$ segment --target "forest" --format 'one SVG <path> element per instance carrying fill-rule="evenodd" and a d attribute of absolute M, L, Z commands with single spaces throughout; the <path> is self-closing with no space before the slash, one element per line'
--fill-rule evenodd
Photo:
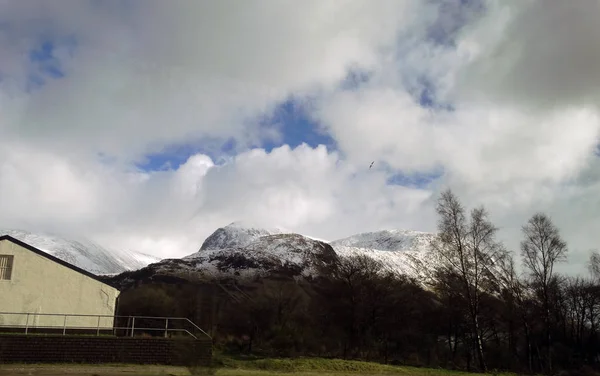
<path fill-rule="evenodd" d="M 505 370 L 526 373 L 584 372 L 600 368 L 600 255 L 592 252 L 584 278 L 562 275 L 556 271 L 557 264 L 568 261 L 568 246 L 550 217 L 543 213 L 535 213 L 522 227 L 520 250 L 508 251 L 497 238 L 498 229 L 483 206 L 468 211 L 452 191 L 448 190 L 440 195 L 437 203 L 438 225 L 436 238 L 431 244 L 431 267 L 427 280 L 417 280 L 392 272 L 382 264 L 366 256 L 340 258 L 333 267 L 314 278 L 291 278 L 282 273 L 260 278 L 209 278 L 182 274 L 177 282 L 139 283 L 123 292 L 119 304 L 119 315 L 177 316 L 188 317 L 210 333 L 216 350 L 226 354 L 277 357 L 308 356 L 376 361 L 381 363 L 478 371 Z"/>

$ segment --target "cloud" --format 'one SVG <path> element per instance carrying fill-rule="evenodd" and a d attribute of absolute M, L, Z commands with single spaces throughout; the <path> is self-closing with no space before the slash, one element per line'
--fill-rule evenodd
<path fill-rule="evenodd" d="M 600 77 L 598 73 L 600 62 L 600 51 L 597 47 L 600 36 L 600 29 L 595 16 L 600 10 L 600 2 L 586 0 L 575 2 L 530 0 L 528 1 L 490 2 L 492 10 L 475 25 L 463 43 L 475 52 L 470 63 L 465 65 L 461 73 L 462 92 L 466 97 L 497 102 L 505 102 L 518 107 L 545 110 L 575 106 L 588 105 L 597 107 L 600 102 Z"/>
<path fill-rule="evenodd" d="M 315 112 L 315 117 L 334 135 L 342 153 L 352 162 L 377 160 L 403 172 L 428 173 L 443 170 L 443 176 L 431 186 L 435 193 L 450 186 L 470 205 L 484 204 L 489 207 L 502 230 L 501 235 L 513 250 L 518 251 L 521 225 L 537 210 L 550 212 L 564 228 L 566 239 L 573 244 L 573 262 L 579 266 L 598 240 L 592 235 L 583 236 L 582 222 L 595 221 L 595 208 L 581 203 L 594 201 L 592 190 L 579 188 L 584 175 L 588 185 L 595 186 L 599 175 L 591 173 L 600 167 L 596 153 L 600 129 L 600 122 L 592 77 L 600 76 L 597 65 L 582 64 L 593 57 L 586 42 L 595 35 L 584 13 L 593 11 L 581 4 L 564 15 L 575 24 L 580 17 L 583 24 L 569 31 L 555 27 L 562 6 L 556 2 L 497 2 L 489 1 L 481 18 L 475 17 L 457 32 L 454 45 L 438 44 L 425 40 L 400 48 L 402 59 L 382 60 L 379 70 L 373 73 L 369 81 L 358 88 L 344 88 L 328 93 Z M 431 103 L 424 107 L 420 94 L 430 84 L 436 89 Z M 581 65 L 567 65 L 560 62 L 566 56 Z M 590 33 L 579 39 L 577 35 L 583 28 Z M 587 74 L 589 82 L 579 84 Z M 540 39 L 534 43 L 533 34 Z"/>
<path fill-rule="evenodd" d="M 208 235 L 217 228 L 237 220 L 246 220 L 268 226 L 280 226 L 326 238 L 345 236 L 362 230 L 395 227 L 398 215 L 413 218 L 403 223 L 406 227 L 427 225 L 427 213 L 419 212 L 420 204 L 428 200 L 429 192 L 395 186 L 385 186 L 385 173 L 357 169 L 341 160 L 338 154 L 329 151 L 323 146 L 312 148 L 305 144 L 292 149 L 285 145 L 268 153 L 260 148 L 241 153 L 224 165 L 216 165 L 205 155 L 194 155 L 176 170 L 125 173 L 118 170 L 98 167 L 91 171 L 78 171 L 63 160 L 27 151 L 12 152 L 12 157 L 1 164 L 0 189 L 12 198 L 0 213 L 0 223 L 26 225 L 34 223 L 41 228 L 91 236 L 109 244 L 135 248 L 165 257 L 175 257 L 194 252 Z"/>
<path fill-rule="evenodd" d="M 23 226 L 31 222 L 41 221 L 49 224 L 53 216 L 58 216 L 63 223 L 76 223 L 96 214 L 101 206 L 98 200 L 99 188 L 93 178 L 91 179 L 84 166 L 78 165 L 58 156 L 39 151 L 25 146 L 12 144 L 3 146 L 0 155 L 0 191 L 3 198 L 2 203 L 2 216 L 5 221 L 9 218 Z"/>
<path fill-rule="evenodd" d="M 22 59 L 46 40 L 57 44 L 64 39 L 75 40 L 69 54 L 57 47 L 56 54 L 65 75 L 64 79 L 47 81 L 43 88 L 27 95 L 21 92 L 2 99 L 2 107 L 12 108 L 14 121 L 0 125 L 4 133 L 59 150 L 81 153 L 91 150 L 130 160 L 168 145 L 210 137 L 228 138 L 233 134 L 243 145 L 259 143 L 264 134 L 255 119 L 294 93 L 314 90 L 332 85 L 345 76 L 348 66 L 371 66 L 376 62 L 378 50 L 394 43 L 397 32 L 407 26 L 411 18 L 406 16 L 416 7 L 412 1 L 379 1 L 371 3 L 351 0 L 328 4 L 318 1 L 295 2 L 285 1 L 209 2 L 182 1 L 176 4 L 153 1 L 63 2 L 60 6 L 48 7 L 44 2 L 2 3 L 0 22 L 3 27 L 4 53 L 12 58 L 3 74 L 18 85 L 26 80 L 30 63 Z"/>
<path fill-rule="evenodd" d="M 518 250 L 520 226 L 538 209 L 551 213 L 573 250 L 572 265 L 579 265 L 599 240 L 596 236 L 600 163 L 598 159 L 600 59 L 595 47 L 599 29 L 593 19 L 599 5 L 589 0 L 567 5 L 561 1 L 357 1 L 183 1 L 175 3 L 152 1 L 65 1 L 51 7 L 41 1 L 0 3 L 0 225 L 85 234 L 106 243 L 171 257 L 193 253 L 213 230 L 237 219 L 280 226 L 327 239 L 383 228 L 406 228 L 429 231 L 435 229 L 434 203 L 440 190 L 451 186 L 468 206 L 486 204 L 510 248 Z M 302 127 L 322 130 L 335 149 L 299 143 L 299 123 L 276 115 L 287 102 L 302 107 Z M 185 150 L 170 167 L 159 171 L 140 171 L 148 158 L 162 161 L 179 150 Z M 407 181 L 396 176 L 431 176 L 430 182 L 412 187 L 392 183 Z M 219 155 L 224 142 L 235 147 Z"/>

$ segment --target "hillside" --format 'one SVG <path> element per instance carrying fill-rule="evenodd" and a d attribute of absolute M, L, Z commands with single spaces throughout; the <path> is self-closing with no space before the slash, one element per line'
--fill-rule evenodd
<path fill-rule="evenodd" d="M 365 255 L 381 262 L 386 269 L 422 280 L 427 277 L 427 272 L 433 266 L 428 255 L 430 242 L 436 234 L 414 231 L 393 229 L 362 233 L 330 242 L 331 245 L 339 256 L 345 257 L 357 255 Z"/>
<path fill-rule="evenodd" d="M 72 239 L 50 234 L 41 234 L 18 230 L 0 230 L 1 234 L 10 235 L 65 261 L 98 275 L 115 275 L 129 271 L 143 270 L 144 279 L 154 275 L 169 275 L 173 276 L 192 273 L 197 275 L 234 277 L 239 276 L 262 276 L 272 274 L 311 277 L 330 267 L 338 257 L 365 255 L 382 262 L 386 269 L 420 279 L 425 278 L 430 265 L 427 255 L 430 241 L 434 235 L 430 233 L 394 229 L 363 233 L 328 242 L 289 232 L 281 228 L 263 228 L 240 222 L 234 222 L 215 231 L 203 242 L 197 252 L 182 258 L 161 260 L 150 255 L 128 250 L 107 248 L 85 239 Z"/>
<path fill-rule="evenodd" d="M 336 262 L 338 256 L 329 244 L 297 234 L 283 234 L 263 235 L 265 231 L 255 231 L 248 230 L 241 233 L 261 234 L 248 243 L 246 238 L 239 242 L 227 240 L 226 244 L 232 246 L 220 249 L 201 249 L 197 252 L 181 259 L 166 259 L 148 266 L 138 271 L 125 273 L 112 280 L 122 287 L 144 280 L 168 280 L 172 277 L 186 278 L 192 275 L 199 277 L 251 277 L 260 276 L 313 277 L 330 267 Z M 227 231 L 233 227 L 233 234 L 240 234 L 237 224 L 231 227 L 227 226 L 216 231 L 224 239 L 234 239 Z"/>
<path fill-rule="evenodd" d="M 360 255 L 366 255 L 381 262 L 390 270 L 416 277 L 422 276 L 427 263 L 426 255 L 429 249 L 429 243 L 435 234 L 405 230 L 385 230 L 374 232 L 361 233 L 327 243 L 303 235 L 290 233 L 284 234 L 281 228 L 270 229 L 251 227 L 239 222 L 235 222 L 227 226 L 218 229 L 208 237 L 198 252 L 183 258 L 187 262 L 193 264 L 192 268 L 209 274 L 220 273 L 231 273 L 235 275 L 268 272 L 285 265 L 301 269 L 300 275 L 315 275 L 314 259 L 315 255 L 322 255 L 326 247 L 329 257 Z"/>
<path fill-rule="evenodd" d="M 59 236 L 51 234 L 35 233 L 21 230 L 7 229 L 0 230 L 0 235 L 8 235 L 13 237 L 54 256 L 62 260 L 94 274 L 101 275 L 118 274 L 126 271 L 140 269 L 152 263 L 159 262 L 159 258 L 130 250 L 106 248 L 86 239 L 69 239 Z"/>
<path fill-rule="evenodd" d="M 180 259 L 166 259 L 134 272 L 130 272 L 115 278 L 116 283 L 123 287 L 142 281 L 159 280 L 176 282 L 181 278 L 188 278 L 192 276 L 203 278 L 253 277 L 258 276 L 314 277 L 329 269 L 339 257 L 358 255 L 364 255 L 381 262 L 387 270 L 421 279 L 425 278 L 430 265 L 427 256 L 430 241 L 434 235 L 429 233 L 401 230 L 385 230 L 359 234 L 330 242 L 325 242 L 299 234 L 287 233 L 281 228 L 265 229 L 238 222 L 234 222 L 217 230 L 206 239 L 197 252 Z"/>
<path fill-rule="evenodd" d="M 395 252 L 400 252 L 408 250 L 421 251 L 427 250 L 430 242 L 435 234 L 406 230 L 383 230 L 381 231 L 361 233 L 345 238 L 329 242 L 334 247 L 350 247 L 366 249 L 374 249 L 382 251 Z"/>

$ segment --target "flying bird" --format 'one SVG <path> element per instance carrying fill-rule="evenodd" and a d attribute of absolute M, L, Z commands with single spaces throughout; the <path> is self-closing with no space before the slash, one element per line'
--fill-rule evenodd
<path fill-rule="evenodd" d="M 371 169 L 374 163 L 374 161 L 370 164 L 369 169 Z"/>

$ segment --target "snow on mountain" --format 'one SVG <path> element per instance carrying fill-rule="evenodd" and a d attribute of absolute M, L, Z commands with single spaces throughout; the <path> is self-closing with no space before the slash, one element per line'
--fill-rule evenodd
<path fill-rule="evenodd" d="M 370 248 L 363 248 L 353 247 L 337 246 L 333 248 L 339 257 L 349 257 L 353 256 L 364 255 L 382 263 L 384 269 L 421 280 L 424 280 L 429 277 L 432 265 L 425 252 L 408 250 L 393 252 L 384 251 Z"/>
<path fill-rule="evenodd" d="M 56 235 L 48 234 L 35 233 L 19 230 L 0 230 L 0 236 L 7 235 L 24 242 L 49 254 L 62 260 L 94 274 L 101 275 L 117 274 L 126 271 L 140 269 L 152 263 L 157 263 L 160 259 L 149 255 L 133 251 L 118 249 L 108 249 L 86 239 L 67 239 Z"/>
<path fill-rule="evenodd" d="M 270 272 L 286 270 L 293 275 L 313 276 L 328 266 L 332 265 L 339 256 L 346 257 L 356 255 L 365 255 L 381 262 L 389 270 L 415 277 L 424 277 L 427 270 L 429 243 L 435 234 L 403 230 L 387 230 L 358 234 L 329 243 L 315 238 L 288 232 L 281 228 L 263 228 L 240 222 L 235 222 L 227 226 L 218 229 L 205 240 L 199 251 L 180 260 L 166 260 L 154 266 L 159 272 L 197 272 L 208 275 L 263 275 Z"/>
<path fill-rule="evenodd" d="M 356 255 L 365 255 L 381 262 L 389 270 L 420 279 L 426 278 L 430 269 L 434 266 L 428 256 L 430 248 L 430 242 L 436 235 L 432 233 L 421 232 L 406 230 L 383 230 L 381 231 L 363 233 L 330 242 L 331 245 L 339 256 L 346 257 Z"/>
<path fill-rule="evenodd" d="M 361 248 L 395 252 L 408 250 L 423 251 L 428 250 L 430 242 L 435 235 L 431 233 L 421 232 L 406 230 L 397 230 L 385 230 L 373 232 L 361 233 L 345 238 L 333 241 L 330 244 L 335 247 L 337 246 Z"/>
<path fill-rule="evenodd" d="M 333 265 L 339 256 L 365 255 L 381 262 L 387 269 L 411 276 L 423 277 L 431 262 L 427 256 L 430 241 L 434 235 L 429 233 L 401 230 L 387 230 L 357 234 L 346 238 L 328 242 L 291 232 L 279 227 L 273 228 L 265 228 L 244 222 L 234 222 L 226 226 L 219 228 L 204 241 L 199 251 L 181 259 L 160 260 L 152 256 L 132 251 L 105 248 L 86 239 L 68 239 L 55 235 L 34 233 L 16 230 L 0 230 L 0 235 L 6 234 L 25 242 L 67 262 L 98 275 L 111 275 L 141 269 L 153 263 L 150 269 L 155 273 L 172 274 L 188 272 L 210 275 L 227 275 L 234 276 L 265 275 L 271 273 L 281 273 L 294 276 L 314 276 Z"/>
<path fill-rule="evenodd" d="M 269 229 L 257 227 L 245 222 L 234 222 L 226 226 L 218 229 L 207 238 L 203 243 L 200 250 L 209 250 L 231 248 L 237 248 L 244 247 L 250 244 L 264 236 L 279 234 L 283 233 L 286 231 L 278 227 Z"/>
<path fill-rule="evenodd" d="M 210 275 L 233 275 L 238 276 L 261 275 L 269 273 L 282 273 L 295 276 L 313 276 L 334 263 L 337 259 L 337 255 L 331 246 L 326 243 L 314 240 L 298 234 L 266 234 L 272 230 L 249 228 L 241 228 L 236 225 L 218 229 L 218 239 L 226 239 L 225 244 L 241 244 L 241 246 L 233 246 L 220 249 L 216 248 L 205 248 L 180 260 L 165 260 L 153 267 L 160 271 L 172 271 L 178 268 L 188 271 L 198 271 Z M 249 242 L 249 236 L 255 240 Z"/>

